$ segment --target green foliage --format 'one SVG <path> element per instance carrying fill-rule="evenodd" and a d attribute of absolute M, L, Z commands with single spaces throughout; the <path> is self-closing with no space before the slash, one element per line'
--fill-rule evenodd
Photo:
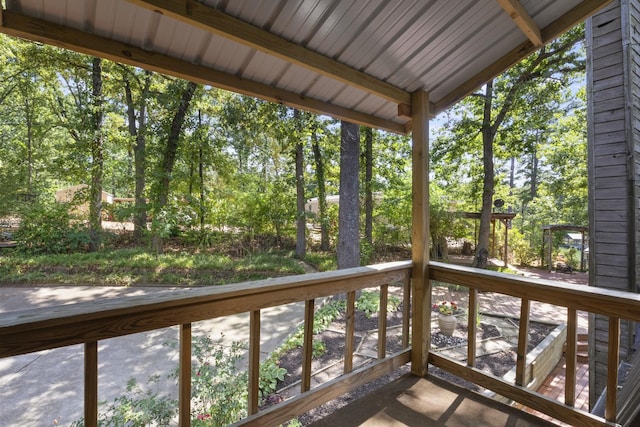
<path fill-rule="evenodd" d="M 195 364 L 192 368 L 192 397 L 191 404 L 192 426 L 226 425 L 239 420 L 247 415 L 246 407 L 248 396 L 247 386 L 248 382 L 248 375 L 246 371 L 239 371 L 237 367 L 238 363 L 246 349 L 242 344 L 235 342 L 229 347 L 223 346 L 221 342 L 215 343 L 207 336 L 194 338 L 192 346 L 192 353 L 196 360 Z"/>
<path fill-rule="evenodd" d="M 63 203 L 45 204 L 38 203 L 33 205 L 23 214 L 20 227 L 14 236 L 18 244 L 18 250 L 29 254 L 60 253 L 68 253 L 86 250 L 89 240 L 89 233 L 83 225 L 73 221 L 69 213 L 69 206 Z"/>
<path fill-rule="evenodd" d="M 260 398 L 264 399 L 270 394 L 276 391 L 278 381 L 283 381 L 287 371 L 285 368 L 281 368 L 273 359 L 269 358 L 260 365 L 259 392 Z"/>
<path fill-rule="evenodd" d="M 379 312 L 380 308 L 380 295 L 379 291 L 362 291 L 356 301 L 355 306 L 357 310 L 364 312 L 367 317 L 371 317 L 375 313 Z M 399 298 L 394 295 L 390 295 L 388 299 L 388 311 L 396 311 L 401 302 Z"/>
<path fill-rule="evenodd" d="M 98 415 L 98 427 L 123 427 L 127 426 L 138 427 L 153 426 L 162 427 L 172 425 L 177 412 L 177 401 L 149 389 L 145 390 L 132 378 L 127 382 L 126 393 L 116 397 L 107 405 L 104 401 Z M 156 375 L 149 378 L 147 382 L 147 387 L 155 385 L 159 382 L 160 377 Z M 71 427 L 85 427 L 84 418 L 71 423 Z"/>
<path fill-rule="evenodd" d="M 514 229 L 510 231 L 509 238 L 509 245 L 515 257 L 515 262 L 523 266 L 530 266 L 535 260 L 539 258 L 539 252 L 535 247 L 531 247 L 529 242 L 519 230 Z"/>
<path fill-rule="evenodd" d="M 307 251 L 305 258 L 305 262 L 312 266 L 319 271 L 323 272 L 328 271 L 332 271 L 337 269 L 337 262 L 335 253 L 331 252 L 323 252 Z"/>

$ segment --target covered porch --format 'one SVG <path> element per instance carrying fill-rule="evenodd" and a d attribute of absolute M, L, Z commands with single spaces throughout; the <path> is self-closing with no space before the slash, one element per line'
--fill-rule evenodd
<path fill-rule="evenodd" d="M 105 2 L 72 0 L 56 3 L 25 0 L 7 0 L 0 19 L 1 32 L 98 56 L 392 132 L 413 134 L 413 191 L 412 259 L 407 261 L 211 288 L 178 291 L 167 297 L 118 298 L 49 309 L 14 312 L 0 317 L 0 359 L 74 344 L 84 344 L 84 425 L 97 426 L 99 375 L 98 342 L 109 338 L 173 326 L 180 328 L 179 425 L 190 426 L 192 323 L 239 313 L 250 313 L 248 416 L 235 425 L 277 425 L 409 363 L 412 373 L 381 389 L 356 411 L 346 408 L 327 418 L 326 425 L 442 425 L 478 425 L 485 418 L 489 425 L 545 425 L 541 419 L 430 377 L 429 370 L 432 365 L 571 425 L 616 425 L 616 395 L 620 318 L 640 322 L 640 298 L 636 294 L 575 286 L 429 262 L 429 219 L 428 204 L 429 120 L 493 77 L 609 3 L 595 0 L 534 3 L 487 0 L 460 4 L 366 1 L 353 11 L 340 2 L 301 1 L 263 2 L 258 14 L 253 2 L 210 2 L 146 0 Z M 538 301 L 561 306 L 567 323 L 567 361 L 565 395 L 559 402 L 527 389 L 527 328 L 523 328 L 518 341 L 515 381 L 507 382 L 475 368 L 477 340 L 474 322 L 469 322 L 466 364 L 433 353 L 431 346 L 432 281 L 468 288 L 468 318 L 478 317 L 478 291 L 508 295 L 520 299 L 519 324 L 529 324 L 531 302 Z M 294 302 L 305 302 L 304 341 L 300 395 L 267 409 L 259 409 L 260 310 Z M 608 391 L 604 419 L 575 408 L 578 310 L 608 316 Z M 321 385 L 310 386 L 313 318 L 318 299 L 346 294 L 348 300 L 343 374 Z M 357 290 L 379 287 L 381 308 L 377 361 L 361 366 L 353 364 L 353 306 Z M 387 352 L 386 315 L 389 287 L 400 287 L 403 298 L 402 350 Z M 406 417 L 408 407 L 417 418 Z"/>

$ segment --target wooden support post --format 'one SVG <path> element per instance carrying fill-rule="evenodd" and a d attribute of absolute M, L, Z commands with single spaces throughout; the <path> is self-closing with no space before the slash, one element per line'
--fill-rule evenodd
<path fill-rule="evenodd" d="M 311 366 L 313 351 L 313 334 L 314 312 L 314 299 L 305 301 L 304 329 L 303 346 L 302 375 L 301 376 L 301 392 L 303 393 L 310 390 L 311 382 Z"/>
<path fill-rule="evenodd" d="M 516 365 L 516 385 L 521 386 L 525 386 L 526 374 L 526 360 L 528 341 L 530 301 L 526 298 L 522 298 L 521 303 L 521 308 L 519 326 L 519 330 Z"/>
<path fill-rule="evenodd" d="M 405 349 L 409 347 L 410 343 L 409 337 L 410 329 L 410 317 L 411 313 L 410 309 L 411 301 L 411 279 L 408 275 L 404 280 L 403 289 L 403 315 L 402 326 L 402 348 Z"/>
<path fill-rule="evenodd" d="M 429 352 L 431 336 L 430 312 L 431 300 L 431 291 L 428 273 L 429 251 L 429 181 L 428 177 L 429 151 L 429 95 L 423 91 L 418 91 L 413 93 L 411 97 L 412 127 L 412 234 L 412 260 L 414 264 L 412 275 L 412 293 L 413 297 L 412 312 L 412 348 L 411 352 L 412 372 L 416 375 L 423 376 L 427 374 Z"/>
<path fill-rule="evenodd" d="M 607 367 L 607 381 L 606 396 L 605 419 L 610 422 L 616 422 L 616 403 L 617 397 L 618 375 L 619 354 L 620 342 L 620 319 L 615 317 L 609 317 L 609 329 Z"/>
<path fill-rule="evenodd" d="M 347 293 L 346 319 L 345 332 L 344 366 L 343 372 L 346 374 L 351 372 L 353 368 L 354 336 L 355 336 L 355 307 L 356 291 L 351 291 Z"/>
<path fill-rule="evenodd" d="M 179 375 L 179 427 L 187 427 L 191 425 L 191 409 L 190 405 L 191 399 L 191 377 L 192 363 L 191 359 L 192 329 L 191 323 L 181 325 L 180 330 Z"/>
<path fill-rule="evenodd" d="M 84 425 L 88 427 L 97 427 L 98 407 L 98 348 L 97 341 L 86 342 L 84 346 Z"/>
<path fill-rule="evenodd" d="M 565 354 L 566 358 L 565 381 L 565 404 L 572 407 L 575 406 L 576 380 L 577 350 L 577 327 L 578 319 L 577 310 L 570 308 L 569 307 L 567 317 L 567 331 L 566 350 Z"/>
<path fill-rule="evenodd" d="M 249 349 L 249 368 L 248 372 L 249 376 L 248 395 L 248 412 L 250 416 L 258 412 L 259 406 L 259 388 L 260 366 L 260 333 L 261 323 L 260 310 L 255 310 L 250 313 L 250 326 Z"/>
<path fill-rule="evenodd" d="M 507 268 L 508 262 L 508 221 L 506 218 L 503 222 L 505 228 L 504 233 L 504 240 L 503 255 L 504 267 Z"/>
<path fill-rule="evenodd" d="M 476 335 L 477 327 L 478 305 L 478 292 L 476 288 L 469 288 L 468 325 L 468 344 L 467 366 L 475 367 L 476 361 L 476 354 L 477 340 Z"/>
<path fill-rule="evenodd" d="M 381 286 L 380 293 L 379 309 L 378 324 L 378 359 L 384 359 L 386 355 L 386 341 L 387 323 L 388 301 L 388 284 L 386 284 Z"/>

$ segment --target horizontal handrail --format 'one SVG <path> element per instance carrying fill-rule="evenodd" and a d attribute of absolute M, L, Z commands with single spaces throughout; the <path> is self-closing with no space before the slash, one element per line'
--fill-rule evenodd
<path fill-rule="evenodd" d="M 412 261 L 401 261 L 323 273 L 314 273 L 298 276 L 291 276 L 220 286 L 179 290 L 166 294 L 115 298 L 53 307 L 37 308 L 0 314 L 0 358 L 70 345 L 90 342 L 241 313 L 254 311 L 269 307 L 330 296 L 367 287 L 374 287 L 403 280 L 412 266 Z"/>
<path fill-rule="evenodd" d="M 531 278 L 455 265 L 436 262 L 429 262 L 429 279 L 468 287 L 484 291 L 494 292 L 521 298 L 552 304 L 578 310 L 636 321 L 640 321 L 640 294 L 571 284 L 551 280 Z"/>
<path fill-rule="evenodd" d="M 429 279 L 449 284 L 459 285 L 469 288 L 470 314 L 476 307 L 475 292 L 483 291 L 507 295 L 520 299 L 520 325 L 528 326 L 530 302 L 537 301 L 567 308 L 567 347 L 565 397 L 565 405 L 527 389 L 524 383 L 527 340 L 527 334 L 520 330 L 517 353 L 516 380 L 514 384 L 484 373 L 474 368 L 474 360 L 468 360 L 466 366 L 446 357 L 433 353 L 429 353 L 429 362 L 440 368 L 491 390 L 508 398 L 573 425 L 598 426 L 616 426 L 616 400 L 619 335 L 619 323 L 621 318 L 640 322 L 640 294 L 563 283 L 549 280 L 522 277 L 508 274 L 430 261 L 428 272 Z M 604 419 L 574 407 L 575 403 L 575 369 L 578 310 L 609 316 L 609 333 L 607 381 L 607 405 Z M 468 354 L 470 359 L 475 359 L 475 340 L 469 340 Z M 469 321 L 469 335 L 475 332 L 475 322 Z"/>

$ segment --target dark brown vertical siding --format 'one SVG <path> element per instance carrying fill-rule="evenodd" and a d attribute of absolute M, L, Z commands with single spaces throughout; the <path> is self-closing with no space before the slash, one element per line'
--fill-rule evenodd
<path fill-rule="evenodd" d="M 587 61 L 588 122 L 589 156 L 590 285 L 612 289 L 636 291 L 636 282 L 640 275 L 640 254 L 637 248 L 640 241 L 640 204 L 637 199 L 640 192 L 640 67 L 640 0 L 614 0 L 612 4 L 589 20 L 586 27 Z M 608 325 L 607 317 L 595 316 L 591 318 L 590 355 L 590 401 L 592 406 L 605 387 L 606 379 Z M 621 329 L 621 357 L 626 358 L 633 343 L 634 327 L 623 322 Z"/>

